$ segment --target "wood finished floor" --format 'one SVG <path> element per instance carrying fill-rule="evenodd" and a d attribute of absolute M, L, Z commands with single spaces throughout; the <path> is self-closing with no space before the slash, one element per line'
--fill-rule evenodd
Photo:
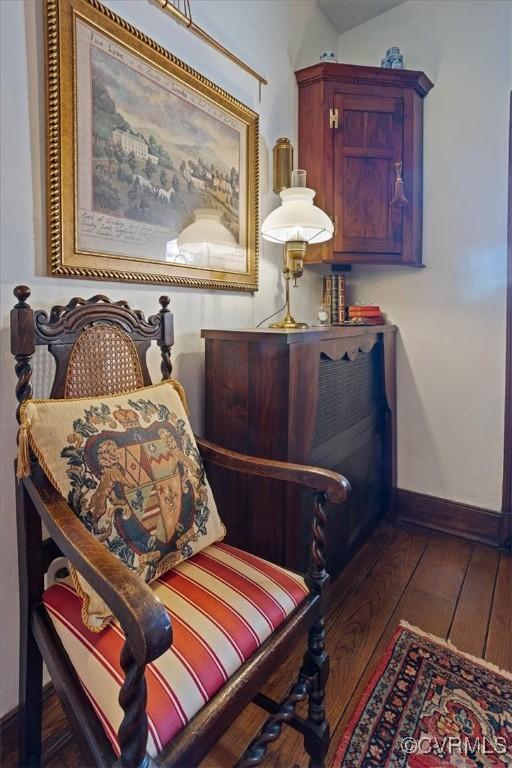
<path fill-rule="evenodd" d="M 377 530 L 339 577 L 333 587 L 327 630 L 331 669 L 327 698 L 327 708 L 333 734 L 330 761 L 351 713 L 387 643 L 401 618 L 441 638 L 449 638 L 459 649 L 483 658 L 505 669 L 512 670 L 512 557 L 478 544 L 413 526 L 385 526 Z M 266 716 L 254 705 L 250 705 L 236 720 L 201 764 L 201 768 L 226 768 L 233 765 L 262 724 Z M 66 718 L 53 693 L 45 703 L 45 739 L 47 744 L 45 768 L 85 768 L 77 747 L 71 739 L 62 742 L 68 728 Z M 269 751 L 264 766 L 268 768 L 302 768 L 307 765 L 300 736 L 287 728 L 281 738 Z M 264 691 L 278 699 L 292 683 L 304 649 L 298 648 L 286 664 L 277 670 Z M 15 756 L 4 754 L 3 768 L 15 767 Z"/>

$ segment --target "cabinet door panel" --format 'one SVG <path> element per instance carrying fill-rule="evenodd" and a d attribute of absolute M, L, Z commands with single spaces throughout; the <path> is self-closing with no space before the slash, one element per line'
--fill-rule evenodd
<path fill-rule="evenodd" d="M 393 146 L 393 130 L 392 113 L 367 112 L 365 115 L 367 132 L 366 137 L 366 147 L 370 149 L 388 149 Z"/>
<path fill-rule="evenodd" d="M 336 252 L 401 254 L 402 249 L 402 208 L 391 205 L 394 188 L 394 163 L 403 160 L 403 98 L 363 97 L 335 93 L 334 105 L 338 110 L 338 128 L 334 130 L 334 206 L 337 226 L 334 247 Z"/>
<path fill-rule="evenodd" d="M 390 161 L 385 159 L 372 159 L 346 156 L 343 163 L 344 193 L 343 232 L 345 239 L 350 240 L 351 244 L 356 240 L 365 242 L 369 239 L 385 240 L 388 236 L 389 200 L 381 195 L 381 190 L 386 188 L 390 171 Z"/>
<path fill-rule="evenodd" d="M 365 127 L 365 113 L 354 109 L 346 112 L 344 116 L 344 145 L 347 147 L 361 147 L 361 136 L 364 135 Z"/>

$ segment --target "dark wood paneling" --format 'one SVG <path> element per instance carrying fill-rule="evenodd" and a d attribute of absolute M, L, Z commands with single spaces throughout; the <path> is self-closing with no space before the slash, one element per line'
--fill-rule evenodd
<path fill-rule="evenodd" d="M 398 519 L 427 527 L 436 530 L 461 536 L 468 539 L 497 547 L 499 543 L 499 530 L 501 518 L 500 513 L 445 499 L 435 497 L 402 489 L 398 489 L 396 493 L 396 514 Z"/>
<path fill-rule="evenodd" d="M 228 345 L 222 345 L 220 341 L 213 340 L 206 348 L 205 365 L 206 389 L 205 418 L 207 432 L 214 432 L 219 435 L 221 444 L 233 450 L 244 452 L 247 440 L 248 416 L 248 402 L 247 398 L 249 373 L 248 348 L 246 343 L 242 342 L 231 341 Z M 208 392 L 212 392 L 218 387 L 223 389 L 225 401 L 225 407 L 221 413 L 215 406 L 215 402 L 208 398 Z"/>

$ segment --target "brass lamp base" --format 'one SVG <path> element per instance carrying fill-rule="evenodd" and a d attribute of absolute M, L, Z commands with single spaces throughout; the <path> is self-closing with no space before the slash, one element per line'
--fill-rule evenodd
<path fill-rule="evenodd" d="M 306 323 L 298 322 L 294 319 L 290 312 L 289 281 L 290 283 L 289 277 L 285 275 L 286 297 L 286 316 L 280 321 L 272 323 L 269 327 L 272 328 L 289 330 L 296 329 L 305 329 L 309 327 Z"/>
<path fill-rule="evenodd" d="M 305 329 L 309 327 L 306 323 L 298 322 L 290 315 L 288 314 L 283 320 L 278 322 L 273 323 L 268 327 L 272 328 L 285 329 L 287 330 L 292 329 Z"/>
<path fill-rule="evenodd" d="M 290 280 L 299 278 L 303 272 L 303 261 L 306 250 L 306 243 L 301 241 L 291 241 L 285 244 L 283 252 L 284 258 L 283 269 L 283 273 L 285 280 L 286 314 L 283 320 L 270 324 L 270 328 L 287 330 L 300 329 L 305 329 L 309 327 L 306 323 L 298 322 L 294 319 L 290 312 Z"/>

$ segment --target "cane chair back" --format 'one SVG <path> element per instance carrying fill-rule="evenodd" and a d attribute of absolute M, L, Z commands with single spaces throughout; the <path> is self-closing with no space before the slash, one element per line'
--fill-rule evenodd
<path fill-rule="evenodd" d="M 68 362 L 65 383 L 64 397 L 69 398 L 92 397 L 103 395 L 113 395 L 143 387 L 144 379 L 135 344 L 126 333 L 115 326 L 102 323 L 84 329 L 72 347 Z"/>

